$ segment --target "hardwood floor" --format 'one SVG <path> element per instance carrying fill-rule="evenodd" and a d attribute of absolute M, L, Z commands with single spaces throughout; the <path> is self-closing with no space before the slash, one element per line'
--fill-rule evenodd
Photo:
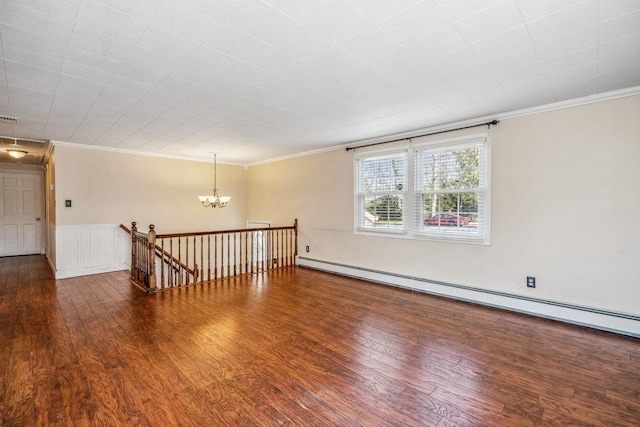
<path fill-rule="evenodd" d="M 261 276 L 247 276 L 146 296 L 120 272 L 55 281 L 43 256 L 0 258 L 0 419 L 3 425 L 199 425 L 331 425 L 350 426 L 447 425 L 518 426 L 559 424 L 640 426 L 640 340 L 293 267 L 276 270 Z"/>

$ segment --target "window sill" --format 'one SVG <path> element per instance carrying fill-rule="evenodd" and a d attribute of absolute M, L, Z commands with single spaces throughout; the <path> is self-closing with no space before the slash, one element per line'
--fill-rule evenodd
<path fill-rule="evenodd" d="M 410 236 L 406 230 L 399 231 L 362 229 L 356 229 L 353 234 L 357 235 L 375 237 L 385 237 L 409 240 L 417 240 L 444 243 L 456 243 L 476 245 L 486 246 L 490 246 L 490 242 L 489 238 L 471 238 L 464 236 L 455 236 L 452 232 L 449 236 L 443 233 L 439 234 L 416 233 L 416 234 Z"/>
<path fill-rule="evenodd" d="M 386 237 L 392 237 L 409 238 L 408 233 L 407 235 L 407 230 L 401 229 L 397 230 L 391 229 L 382 229 L 362 228 L 358 228 L 354 230 L 356 235 L 364 235 Z"/>

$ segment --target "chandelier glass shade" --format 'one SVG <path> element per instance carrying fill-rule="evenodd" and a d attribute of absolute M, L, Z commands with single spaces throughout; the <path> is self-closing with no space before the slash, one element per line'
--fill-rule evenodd
<path fill-rule="evenodd" d="M 8 149 L 7 151 L 10 156 L 16 159 L 20 159 L 26 156 L 27 152 L 23 150 Z"/>
<path fill-rule="evenodd" d="M 8 154 L 12 157 L 16 159 L 20 159 L 26 156 L 28 153 L 27 151 L 23 150 L 21 146 L 17 144 L 17 140 L 18 139 L 14 138 L 14 143 L 6 150 Z"/>
<path fill-rule="evenodd" d="M 214 155 L 214 180 L 213 195 L 199 196 L 198 197 L 203 207 L 210 207 L 214 208 L 218 207 L 222 208 L 227 206 L 231 198 L 230 196 L 221 196 L 218 194 L 217 183 L 217 161 L 215 153 Z"/>

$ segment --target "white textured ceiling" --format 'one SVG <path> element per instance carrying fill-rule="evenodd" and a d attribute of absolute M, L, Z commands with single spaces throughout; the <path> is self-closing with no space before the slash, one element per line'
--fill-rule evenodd
<path fill-rule="evenodd" d="M 204 159 L 218 151 L 220 161 L 245 164 L 375 137 L 640 85 L 640 0 L 161 0 L 0 0 L 0 114 L 19 117 L 19 124 L 0 123 L 0 135 L 22 138 L 47 139 Z"/>

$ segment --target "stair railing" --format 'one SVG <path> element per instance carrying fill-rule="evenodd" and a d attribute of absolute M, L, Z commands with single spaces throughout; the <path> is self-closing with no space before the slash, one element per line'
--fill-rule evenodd
<path fill-rule="evenodd" d="M 297 229 L 298 223 L 296 218 L 293 226 L 253 228 L 200 232 L 157 234 L 152 224 L 147 234 L 138 231 L 134 221 L 131 228 L 132 242 L 131 278 L 151 293 L 163 289 L 216 280 L 228 277 L 262 272 L 295 264 L 297 253 Z M 120 225 L 123 230 L 128 231 L 127 227 Z"/>
<path fill-rule="evenodd" d="M 155 226 L 152 224 L 148 233 L 139 232 L 136 226 L 136 222 L 132 222 L 132 227 L 130 232 L 132 241 L 131 250 L 131 261 L 130 276 L 132 280 L 145 287 L 148 292 L 155 292 L 156 288 L 156 275 L 155 271 L 156 265 L 155 258 L 156 244 L 155 246 L 156 237 Z"/>

